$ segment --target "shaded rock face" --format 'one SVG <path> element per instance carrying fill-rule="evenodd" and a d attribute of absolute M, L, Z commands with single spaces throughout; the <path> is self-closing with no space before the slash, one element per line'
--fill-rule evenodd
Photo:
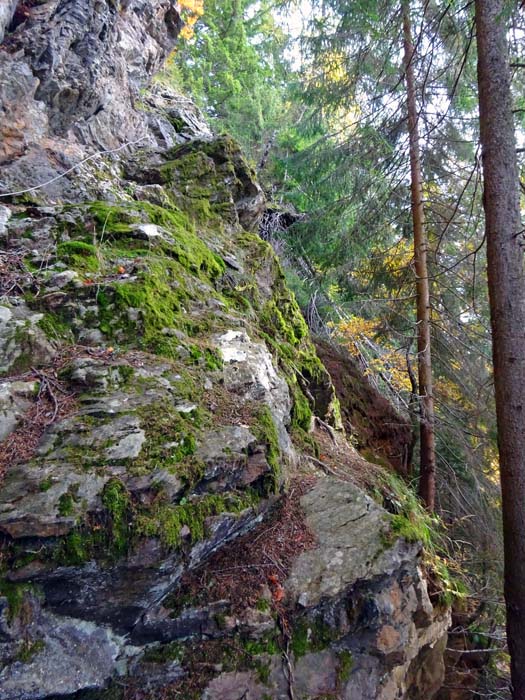
<path fill-rule="evenodd" d="M 441 676 L 441 641 L 447 613 L 432 608 L 419 569 L 420 548 L 393 535 L 390 516 L 348 481 L 321 479 L 301 462 L 300 450 L 313 442 L 309 432 L 313 412 L 338 431 L 338 405 L 330 378 L 315 352 L 305 324 L 271 248 L 253 233 L 266 203 L 253 171 L 232 139 L 213 136 L 196 107 L 161 83 L 147 87 L 147 80 L 170 51 L 181 26 L 177 5 L 169 0 L 45 1 L 2 4 L 0 15 L 0 152 L 2 193 L 54 180 L 34 192 L 2 198 L 0 217 L 0 700 L 39 700 L 90 692 L 94 698 L 129 696 L 137 686 L 152 698 L 170 688 L 186 698 L 289 698 L 292 671 L 298 698 L 431 698 Z M 212 585 L 206 566 L 241 543 L 264 557 L 247 568 L 253 575 L 248 593 L 228 593 L 219 569 Z M 303 495 L 290 524 L 287 503 L 285 489 Z M 73 166 L 102 149 L 116 149 L 134 139 L 136 145 Z M 185 595 L 186 579 L 193 576 L 204 582 L 196 596 Z M 275 539 L 286 561 L 271 558 Z"/>

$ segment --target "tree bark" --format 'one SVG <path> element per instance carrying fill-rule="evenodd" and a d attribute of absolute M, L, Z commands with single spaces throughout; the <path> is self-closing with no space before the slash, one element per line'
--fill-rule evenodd
<path fill-rule="evenodd" d="M 419 494 L 428 509 L 433 512 L 435 505 L 435 471 L 436 467 L 435 446 L 430 324 L 431 314 L 429 280 L 427 262 L 428 244 L 425 231 L 425 220 L 423 200 L 423 187 L 419 143 L 419 118 L 416 100 L 416 90 L 414 70 L 414 58 L 415 52 L 411 33 L 410 4 L 409 0 L 403 0 L 404 58 L 404 66 L 407 95 L 410 163 L 411 173 L 411 207 L 413 226 L 414 252 L 414 263 L 416 279 L 418 370 L 418 389 L 420 412 L 420 465 Z"/>
<path fill-rule="evenodd" d="M 523 250 L 523 233 L 520 212 L 518 168 L 516 158 L 505 22 L 503 18 L 505 0 L 475 0 L 478 49 L 478 74 L 481 140 L 484 183 L 484 202 L 487 244 L 487 264 L 493 347 L 493 358 L 503 515 L 507 633 L 511 662 L 512 696 L 514 700 L 525 700 L 525 379 L 525 284 Z"/>

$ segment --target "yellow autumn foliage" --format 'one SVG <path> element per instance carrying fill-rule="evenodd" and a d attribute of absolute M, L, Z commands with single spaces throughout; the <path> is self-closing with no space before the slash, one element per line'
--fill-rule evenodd
<path fill-rule="evenodd" d="M 372 339 L 376 333 L 379 321 L 366 319 L 358 316 L 352 315 L 339 322 L 336 327 L 338 335 L 340 335 L 343 343 L 347 348 L 351 354 L 357 357 L 362 353 L 359 347 L 359 341 L 366 339 Z"/>
<path fill-rule="evenodd" d="M 434 391 L 436 395 L 440 400 L 450 404 L 456 404 L 467 410 L 473 410 L 474 406 L 465 396 L 463 390 L 451 378 L 440 377 L 434 380 Z M 454 369 L 459 369 L 458 363 L 454 363 L 458 366 Z"/>
<path fill-rule="evenodd" d="M 179 5 L 181 16 L 184 22 L 184 25 L 180 33 L 180 37 L 185 40 L 191 39 L 194 33 L 194 26 L 198 20 L 204 13 L 204 0 L 180 0 Z"/>
<path fill-rule="evenodd" d="M 412 264 L 414 255 L 412 242 L 406 238 L 401 238 L 392 246 L 386 250 L 377 246 L 372 247 L 369 255 L 362 260 L 360 267 L 352 272 L 352 276 L 356 281 L 366 284 L 368 280 L 375 276 L 379 268 L 390 280 L 390 284 L 396 283 L 401 284 L 407 270 Z"/>
<path fill-rule="evenodd" d="M 368 368 L 364 372 L 365 376 L 371 374 L 379 374 L 383 376 L 396 391 L 402 391 L 409 392 L 411 389 L 410 381 L 404 358 L 400 353 L 393 348 L 386 348 L 380 357 L 371 359 L 368 364 Z"/>
<path fill-rule="evenodd" d="M 411 391 L 411 386 L 404 355 L 397 350 L 394 346 L 389 344 L 378 346 L 376 342 L 372 342 L 377 334 L 380 323 L 379 319 L 367 319 L 353 315 L 337 323 L 336 329 L 340 341 L 354 357 L 364 359 L 367 366 L 364 372 L 365 375 L 380 375 L 397 391 Z M 364 351 L 368 340 L 368 346 L 377 347 L 378 354 L 370 359 Z"/>
<path fill-rule="evenodd" d="M 412 262 L 414 254 L 412 242 L 404 238 L 399 240 L 397 244 L 386 253 L 383 258 L 383 263 L 387 271 L 393 273 L 406 269 Z"/>

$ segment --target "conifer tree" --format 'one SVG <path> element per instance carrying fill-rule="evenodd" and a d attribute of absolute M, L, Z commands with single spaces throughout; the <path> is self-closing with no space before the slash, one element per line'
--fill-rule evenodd
<path fill-rule="evenodd" d="M 493 344 L 494 379 L 496 400 L 504 538 L 505 580 L 505 593 L 507 616 L 507 638 L 511 659 L 512 700 L 525 700 L 525 452 L 524 447 L 525 425 L 525 278 L 523 244 L 523 227 L 520 214 L 519 185 L 512 106 L 504 5 L 503 0 L 476 0 L 480 124 L 484 181 L 484 202 L 486 225 L 488 278 Z"/>
<path fill-rule="evenodd" d="M 416 313 L 418 360 L 418 392 L 420 407 L 420 468 L 419 493 L 427 508 L 433 512 L 435 505 L 435 474 L 436 468 L 434 422 L 433 383 L 432 378 L 430 318 L 431 313 L 429 276 L 427 261 L 428 244 L 425 229 L 425 217 L 423 201 L 423 182 L 420 159 L 419 128 L 419 119 L 417 106 L 414 64 L 416 54 L 412 40 L 410 12 L 410 0 L 403 0 L 404 66 L 407 96 L 409 143 L 411 180 L 411 204 L 414 246 L 414 267 L 416 278 Z"/>

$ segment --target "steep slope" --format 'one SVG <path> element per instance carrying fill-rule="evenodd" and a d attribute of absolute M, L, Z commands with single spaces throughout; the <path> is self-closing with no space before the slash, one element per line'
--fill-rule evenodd
<path fill-rule="evenodd" d="M 0 487 L 0 700 L 66 697 L 90 690 L 93 697 L 115 696 L 209 698 L 430 698 L 440 686 L 444 638 L 450 617 L 445 606 L 431 603 L 421 569 L 421 544 L 397 536 L 392 516 L 356 486 L 356 462 L 377 482 L 377 469 L 359 459 L 342 435 L 337 399 L 271 248 L 254 233 L 266 202 L 253 172 L 231 138 L 213 136 L 191 104 L 161 84 L 143 90 L 146 78 L 159 67 L 182 25 L 175 2 L 55 0 L 20 4 L 1 19 L 6 31 L 0 55 L 2 194 L 0 209 L 0 390 L 2 483 Z M 315 451 L 316 439 L 330 450 L 331 462 Z M 311 431 L 313 414 L 319 417 L 317 433 Z"/>
<path fill-rule="evenodd" d="M 315 344 L 318 355 L 329 373 L 341 406 L 341 415 L 344 426 L 348 434 L 352 435 L 354 443 L 359 452 L 372 461 L 377 461 L 391 467 L 398 473 L 406 476 L 410 469 L 413 445 L 412 428 L 408 419 L 399 413 L 375 388 L 360 371 L 356 361 L 346 349 L 330 343 L 323 339 L 317 338 Z"/>

